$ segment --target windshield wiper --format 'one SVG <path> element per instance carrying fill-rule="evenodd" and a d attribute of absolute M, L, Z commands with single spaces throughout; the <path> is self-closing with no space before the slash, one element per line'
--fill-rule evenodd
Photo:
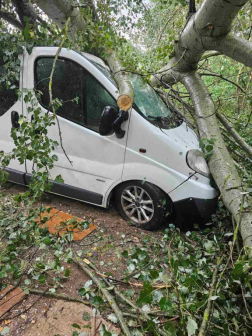
<path fill-rule="evenodd" d="M 152 119 L 156 121 L 162 122 L 162 118 L 165 118 L 160 116 L 155 116 L 147 115 L 148 119 Z"/>

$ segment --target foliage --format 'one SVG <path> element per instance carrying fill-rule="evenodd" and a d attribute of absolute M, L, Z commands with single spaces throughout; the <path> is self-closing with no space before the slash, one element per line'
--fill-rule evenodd
<path fill-rule="evenodd" d="M 207 162 L 211 156 L 212 153 L 214 148 L 214 144 L 216 140 L 215 138 L 208 139 L 204 138 L 202 138 L 199 143 L 200 144 L 200 148 L 202 149 L 204 156 L 206 160 Z"/>
<path fill-rule="evenodd" d="M 208 300 L 213 271 L 222 256 L 218 274 L 218 281 L 210 300 L 214 302 L 208 331 L 209 335 L 249 335 L 252 331 L 250 308 L 252 304 L 251 284 L 252 276 L 252 261 L 241 251 L 236 252 L 233 238 L 233 230 L 230 230 L 231 220 L 220 202 L 219 212 L 213 217 L 211 229 L 197 229 L 182 233 L 171 224 L 164 234 L 161 240 L 154 239 L 151 235 L 143 240 L 141 245 L 124 251 L 120 256 L 126 263 L 122 281 L 129 282 L 131 278 L 144 285 L 141 290 L 132 288 L 123 291 L 124 295 L 151 316 L 149 320 L 139 322 L 139 318 L 131 308 L 122 303 L 120 308 L 133 316 L 127 319 L 133 335 L 158 334 L 157 327 L 161 327 L 170 335 L 194 335 L 198 332 Z M 6 196 L 3 191 L 1 195 L 0 224 L 1 245 L 0 262 L 0 276 L 2 288 L 9 282 L 21 285 L 28 294 L 29 287 L 36 284 L 47 285 L 53 293 L 62 283 L 62 279 L 69 277 L 71 272 L 62 264 L 71 262 L 75 251 L 71 244 L 73 234 L 67 233 L 61 238 L 50 234 L 45 226 L 39 227 L 36 220 L 41 212 L 47 211 L 37 202 L 45 191 L 49 191 L 51 186 L 50 171 L 58 158 L 52 154 L 55 147 L 60 145 L 48 138 L 48 128 L 57 122 L 55 114 L 42 114 L 36 98 L 39 92 L 26 90 L 17 94 L 24 95 L 25 102 L 29 104 L 29 118 L 24 117 L 20 119 L 20 128 L 12 130 L 12 137 L 16 146 L 12 153 L 7 154 L 0 152 L 1 165 L 6 167 L 12 159 L 18 159 L 20 163 L 30 159 L 36 165 L 29 191 L 12 199 Z M 64 46 L 78 50 L 103 54 L 104 49 L 115 46 L 119 53 L 127 70 L 139 73 L 148 79 L 152 73 L 168 62 L 173 53 L 174 43 L 186 21 L 187 1 L 181 0 L 155 0 L 147 2 L 127 0 L 121 1 L 112 0 L 108 1 L 97 1 L 97 10 L 100 14 L 100 23 L 93 23 L 91 10 L 84 8 L 80 9 L 87 22 L 86 31 L 78 35 L 75 44 L 67 38 Z M 251 100 L 251 71 L 223 56 L 219 56 L 200 61 L 200 73 L 207 72 L 221 76 L 204 78 L 214 100 L 219 102 L 217 109 L 233 121 L 235 129 L 252 145 Z M 18 78 L 20 67 L 19 55 L 25 47 L 29 53 L 35 45 L 59 45 L 63 34 L 50 21 L 34 25 L 27 18 L 25 29 L 21 32 L 11 29 L 4 23 L 0 23 L 0 49 L 1 71 L 0 85 L 16 90 L 15 82 Z M 251 163 L 237 144 L 226 140 L 234 159 L 241 165 L 240 173 L 248 186 L 247 193 L 252 191 L 252 180 Z M 90 280 L 77 293 L 101 312 L 108 312 L 108 303 Z M 247 24 L 251 18 L 251 5 L 247 4 L 240 12 L 234 27 L 250 40 L 251 30 Z M 171 100 L 177 108 L 184 112 L 182 101 L 192 104 L 184 88 L 179 84 L 171 88 L 165 88 L 166 92 L 176 95 Z M 210 156 L 214 146 L 215 139 L 202 139 L 200 144 L 207 160 Z M 7 178 L 6 173 L 0 170 L 0 186 L 2 187 Z M 247 92 L 246 94 L 233 84 L 222 79 L 229 78 Z M 79 326 L 75 323 L 73 335 L 81 335 L 78 330 Z M 111 335 L 104 325 L 102 335 Z M 53 101 L 55 109 L 63 102 Z M 116 324 L 115 316 L 110 314 L 109 319 Z M 7 1 L 5 9 L 13 8 Z M 59 175 L 56 181 L 62 181 Z M 84 315 L 83 320 L 90 318 Z M 82 251 L 76 251 L 80 256 Z M 79 1 L 80 5 L 85 1 Z"/>

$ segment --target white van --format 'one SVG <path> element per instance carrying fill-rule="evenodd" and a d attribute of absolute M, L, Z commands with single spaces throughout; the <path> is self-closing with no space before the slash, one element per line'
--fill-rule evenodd
<path fill-rule="evenodd" d="M 174 212 L 179 220 L 187 223 L 192 219 L 206 219 L 214 212 L 219 194 L 210 184 L 210 176 L 208 167 L 201 153 L 196 134 L 183 122 L 174 120 L 170 111 L 154 90 L 139 77 L 135 75 L 131 77 L 135 92 L 134 107 L 128 112 L 118 111 L 116 100 L 118 96 L 117 88 L 105 63 L 95 56 L 62 48 L 55 70 L 53 80 L 53 97 L 65 101 L 57 111 L 65 151 L 72 162 L 72 166 L 59 146 L 55 150 L 58 160 L 50 173 L 53 179 L 59 174 L 64 178 L 64 184 L 58 183 L 53 184 L 52 192 L 61 195 L 107 208 L 112 194 L 114 195 L 118 210 L 123 218 L 145 229 L 154 230 L 161 224 L 167 212 Z M 35 47 L 31 54 L 23 52 L 19 88 L 36 89 L 42 92 L 39 101 L 43 113 L 48 112 L 49 100 L 48 83 L 57 47 Z M 18 127 L 18 119 L 21 114 L 28 116 L 28 106 L 23 99 L 18 100 L 13 91 L 0 91 L 0 150 L 10 152 L 14 147 L 10 132 L 12 127 Z M 29 184 L 32 172 L 37 167 L 28 161 L 21 165 L 16 161 L 12 161 L 6 169 L 9 173 L 9 181 L 25 185 Z M 58 125 L 49 127 L 48 137 L 60 143 Z M 72 100 L 78 96 L 78 102 Z"/>

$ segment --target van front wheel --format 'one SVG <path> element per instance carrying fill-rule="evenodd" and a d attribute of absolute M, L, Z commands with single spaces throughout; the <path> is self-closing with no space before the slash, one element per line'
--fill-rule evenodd
<path fill-rule="evenodd" d="M 138 227 L 142 228 L 146 230 L 154 230 L 161 226 L 166 216 L 171 208 L 171 205 L 167 197 L 163 191 L 154 185 L 147 182 L 133 181 L 124 183 L 118 186 L 115 192 L 115 199 L 117 208 L 120 214 L 125 220 Z"/>

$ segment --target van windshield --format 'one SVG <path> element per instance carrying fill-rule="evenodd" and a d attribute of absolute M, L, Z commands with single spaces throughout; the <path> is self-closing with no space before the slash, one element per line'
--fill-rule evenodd
<path fill-rule="evenodd" d="M 128 74 L 134 89 L 134 106 L 141 115 L 146 119 L 157 127 L 167 129 L 176 127 L 181 123 L 174 120 L 169 109 L 160 97 L 152 87 L 143 80 L 141 76 L 135 74 L 132 75 Z M 95 60 L 87 59 L 100 70 L 115 86 L 117 86 L 113 78 L 109 68 L 103 66 L 94 61 Z"/>
<path fill-rule="evenodd" d="M 159 96 L 155 91 L 149 84 L 145 83 L 141 77 L 137 75 L 131 75 L 130 77 L 132 84 L 134 88 L 134 100 L 137 106 L 144 115 L 146 117 L 149 119 L 154 119 L 157 117 L 166 117 L 166 118 L 170 116 L 170 112 L 168 108 Z"/>

